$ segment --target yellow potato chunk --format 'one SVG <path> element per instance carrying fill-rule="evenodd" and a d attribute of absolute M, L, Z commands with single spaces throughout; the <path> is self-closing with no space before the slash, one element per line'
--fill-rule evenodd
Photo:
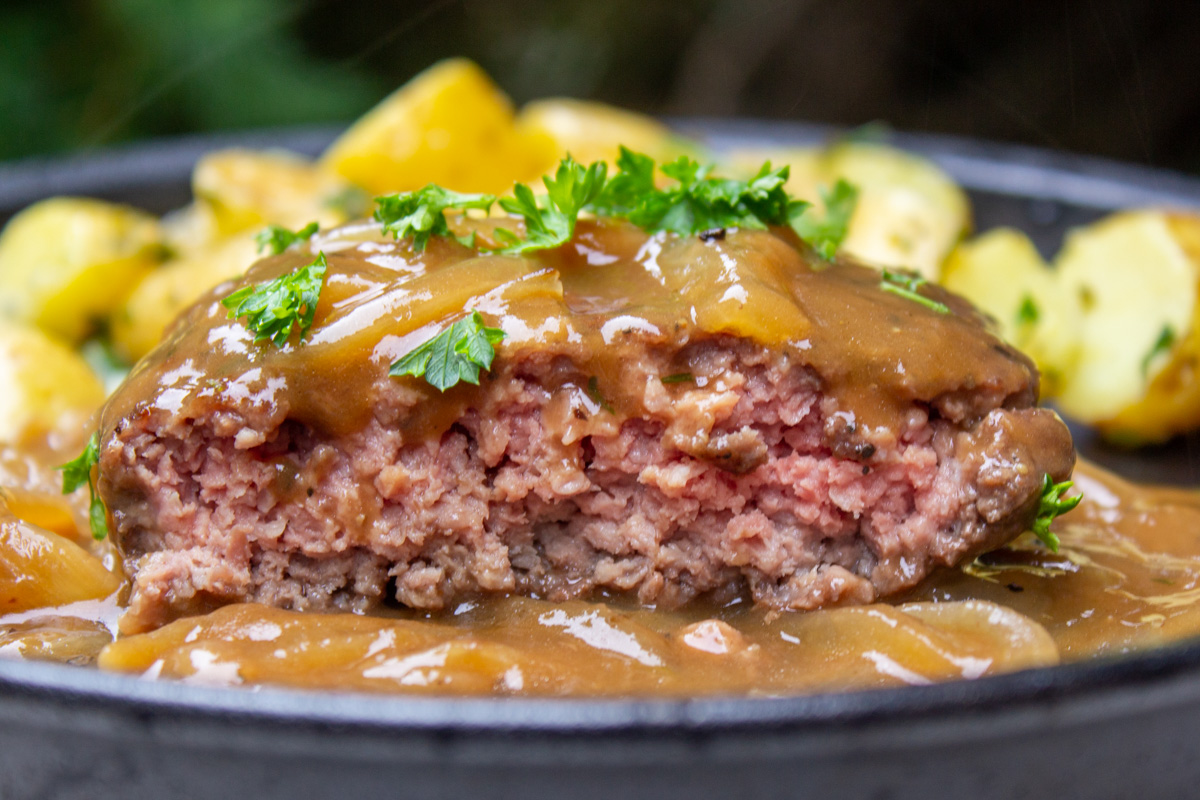
<path fill-rule="evenodd" d="M 1171 335 L 1163 335 L 1172 322 L 1164 322 L 1153 351 L 1142 360 L 1149 382 L 1142 396 L 1098 425 L 1108 438 L 1130 444 L 1158 442 L 1200 426 L 1200 327 L 1196 319 L 1197 310 L 1193 308 L 1191 320 L 1180 330 L 1171 328 Z M 1166 223 L 1176 244 L 1182 248 L 1194 269 L 1200 269 L 1200 217 L 1173 214 L 1166 216 Z M 1187 291 L 1186 283 L 1180 279 L 1180 292 Z"/>
<path fill-rule="evenodd" d="M 843 144 L 828 150 L 823 159 L 823 170 L 834 179 L 843 178 L 860 188 L 859 200 L 844 247 L 848 253 L 866 262 L 879 265 L 910 267 L 932 281 L 938 279 L 943 261 L 970 226 L 970 206 L 965 194 L 940 168 L 923 158 L 887 146 L 864 144 Z"/>
<path fill-rule="evenodd" d="M 1068 415 L 1097 426 L 1111 438 L 1135 442 L 1162 440 L 1198 422 L 1195 380 L 1192 376 L 1196 363 L 1195 320 L 1200 279 L 1200 268 L 1175 232 L 1181 225 L 1188 229 L 1194 222 L 1175 225 L 1167 214 L 1155 210 L 1119 213 L 1071 234 L 1057 260 L 1059 276 L 1065 291 L 1075 294 L 1082 306 L 1081 345 L 1075 369 L 1067 375 L 1057 402 Z"/>
<path fill-rule="evenodd" d="M 517 129 L 511 102 L 479 66 L 463 58 L 439 62 L 413 78 L 352 125 L 325 153 L 320 162 L 351 182 L 377 194 L 414 190 L 432 182 L 457 191 L 503 193 L 510 191 L 514 181 L 531 181 L 550 169 L 555 159 L 555 145 L 547 134 Z"/>
<path fill-rule="evenodd" d="M 517 128 L 530 134 L 548 137 L 554 141 L 558 158 L 568 153 L 581 163 L 603 160 L 613 164 L 622 145 L 660 160 L 668 160 L 689 148 L 663 124 L 647 116 L 601 103 L 562 98 L 555 98 L 531 102 L 523 107 L 517 119 Z"/>
<path fill-rule="evenodd" d="M 260 151 L 230 149 L 207 154 L 197 164 L 193 173 L 193 190 L 198 202 L 209 205 L 218 237 L 274 223 L 295 230 L 315 220 L 325 227 L 345 222 L 347 216 L 340 209 L 339 198 L 354 187 L 331 171 L 298 155 L 284 151 Z"/>
<path fill-rule="evenodd" d="M 0 315 L 31 323 L 70 342 L 78 342 L 94 329 L 96 323 L 122 302 L 132 286 L 155 266 L 162 256 L 161 235 L 156 219 L 132 208 L 96 200 L 61 197 L 38 202 L 15 216 L 0 235 Z"/>
<path fill-rule="evenodd" d="M 767 159 L 775 166 L 790 165 L 788 191 L 799 198 L 820 204 L 820 188 L 832 186 L 841 177 L 859 188 L 858 202 L 841 252 L 871 265 L 914 269 L 929 280 L 938 280 L 944 260 L 971 225 L 970 204 L 964 192 L 937 166 L 922 157 L 884 145 L 861 143 L 842 143 L 826 148 L 742 151 L 731 155 L 731 164 L 741 171 L 755 170 Z"/>
<path fill-rule="evenodd" d="M 258 259 L 256 244 L 250 235 L 245 234 L 223 240 L 168 263 L 141 282 L 111 321 L 111 331 L 114 348 L 122 357 L 133 363 L 159 344 L 166 329 L 176 316 L 208 290 L 220 283 L 240 275 Z"/>
<path fill-rule="evenodd" d="M 103 383 L 81 357 L 68 347 L 34 327 L 0 319 L 0 419 L 0 443 L 13 444 L 41 434 L 74 432 L 98 409 L 105 397 Z"/>
<path fill-rule="evenodd" d="M 78 601 L 105 598 L 117 591 L 122 581 L 121 577 L 106 569 L 101 561 L 78 545 L 58 535 L 19 520 L 4 505 L 0 503 L 0 613 L 18 612 L 36 608 L 59 606 Z"/>
<path fill-rule="evenodd" d="M 1031 356 L 1042 370 L 1042 395 L 1051 396 L 1057 393 L 1065 374 L 1073 370 L 1080 346 L 1081 307 L 1077 294 L 1062 290 L 1055 274 L 1044 261 L 1028 237 L 1014 229 L 1003 228 L 994 230 L 956 247 L 946 262 L 942 282 L 945 287 L 966 297 L 996 320 L 1005 339 Z"/>

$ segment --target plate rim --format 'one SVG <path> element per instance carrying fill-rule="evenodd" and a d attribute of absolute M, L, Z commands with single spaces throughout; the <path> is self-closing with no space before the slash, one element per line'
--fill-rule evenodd
<path fill-rule="evenodd" d="M 965 714 L 997 716 L 1045 706 L 1071 707 L 1084 714 L 1126 707 L 1130 691 L 1165 704 L 1200 703 L 1200 637 L 1149 651 L 928 686 L 788 696 L 780 698 L 706 697 L 680 699 L 608 698 L 489 698 L 415 697 L 266 687 L 253 690 L 196 686 L 49 663 L 0 659 L 0 718 L 20 700 L 86 706 L 133 716 L 166 713 L 225 723 L 234 720 L 324 728 L 418 732 L 448 731 L 497 737 L 516 732 L 590 737 L 631 733 L 801 732 L 919 720 L 946 721 Z M 1200 208 L 1200 178 L 1153 168 L 1017 145 L 939 135 L 896 132 L 885 140 L 933 159 L 967 190 L 1107 210 L 1129 206 L 1130 191 L 1138 204 Z M 186 177 L 199 155 L 225 146 L 282 147 L 313 156 L 342 128 L 312 126 L 166 138 L 69 156 L 0 163 L 0 214 L 12 212 L 39 198 L 62 193 L 104 197 L 151 186 L 173 184 Z M 736 146 L 795 146 L 825 142 L 846 132 L 833 126 L 788 121 L 689 119 L 668 120 L 678 132 L 699 137 L 717 152 Z"/>

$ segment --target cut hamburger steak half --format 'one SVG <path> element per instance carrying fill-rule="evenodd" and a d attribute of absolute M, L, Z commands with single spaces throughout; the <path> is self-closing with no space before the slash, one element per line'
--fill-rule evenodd
<path fill-rule="evenodd" d="M 421 253 L 367 223 L 326 232 L 304 247 L 259 261 L 240 282 L 219 286 L 192 307 L 109 401 L 101 421 L 99 489 L 134 589 L 122 629 L 146 631 L 177 616 L 240 600 L 298 609 L 366 609 L 392 598 L 407 606 L 434 610 L 485 593 L 520 593 L 556 600 L 614 593 L 659 606 L 742 596 L 777 610 L 871 601 L 914 585 L 938 565 L 956 565 L 1029 529 L 1046 479 L 1065 480 L 1075 461 L 1068 430 L 1052 411 L 1036 408 L 1039 376 L 1030 360 L 1001 341 L 966 302 L 934 286 L 921 287 L 931 305 L 882 289 L 879 271 L 844 261 L 824 262 L 788 230 L 729 230 L 722 236 L 651 235 L 623 221 L 581 221 L 567 245 L 522 257 L 482 255 L 449 237 L 434 237 Z M 221 298 L 312 261 L 319 249 L 329 263 L 312 330 L 278 348 L 229 318 Z M 390 375 L 389 366 L 472 311 L 505 334 L 478 386 L 462 382 L 442 393 L 420 378 Z M 465 223 L 486 236 L 490 221 Z"/>

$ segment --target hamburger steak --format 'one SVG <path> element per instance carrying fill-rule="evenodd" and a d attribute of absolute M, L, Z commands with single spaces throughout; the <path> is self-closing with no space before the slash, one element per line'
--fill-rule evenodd
<path fill-rule="evenodd" d="M 948 306 L 949 314 L 882 289 L 878 271 L 848 262 L 825 263 L 789 231 L 734 230 L 700 237 L 653 234 L 616 221 L 581 221 L 569 244 L 525 258 L 482 255 L 447 237 L 435 237 L 420 254 L 366 223 L 319 234 L 307 247 L 262 260 L 241 280 L 218 287 L 186 312 L 108 403 L 101 422 L 100 492 L 134 589 L 122 629 L 137 632 L 223 603 L 253 601 L 297 609 L 366 609 L 393 598 L 408 606 L 435 610 L 482 593 L 522 593 L 555 600 L 610 593 L 671 607 L 705 594 L 722 601 L 746 594 L 759 604 L 784 610 L 869 601 L 914 585 L 938 565 L 953 565 L 1000 545 L 1030 527 L 1047 473 L 1057 482 L 1069 477 L 1075 457 L 1067 429 L 1052 411 L 1036 408 L 1039 378 L 1031 361 L 998 339 L 967 302 L 929 285 L 921 293 Z M 320 249 L 329 266 L 312 330 L 282 347 L 259 341 L 219 303 L 236 287 L 277 277 L 312 260 Z M 479 386 L 460 384 L 442 393 L 418 378 L 389 376 L 389 365 L 472 309 L 506 334 Z M 458 222 L 486 236 L 490 222 Z"/>

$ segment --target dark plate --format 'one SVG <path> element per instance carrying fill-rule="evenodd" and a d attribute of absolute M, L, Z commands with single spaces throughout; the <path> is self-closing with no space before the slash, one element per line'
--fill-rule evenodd
<path fill-rule="evenodd" d="M 152 682 L 76 668 L 0 659 L 0 798 L 277 798 L 402 796 L 455 798 L 613 797 L 1030 798 L 1190 797 L 1200 782 L 1200 641 L 1139 655 L 927 687 L 776 699 L 618 700 L 422 699 L 260 689 L 244 691 Z M 1200 181 L 1176 175 L 1038 150 L 936 137 L 896 135 L 894 142 L 933 157 L 971 192 L 979 230 L 1003 224 L 1021 226 L 1047 253 L 1055 250 L 1066 230 L 1117 208 L 1139 205 L 1200 206 Z M 0 220 L 33 200 L 59 193 L 99 196 L 162 211 L 187 203 L 189 170 L 200 153 L 230 144 L 283 146 L 314 154 L 332 137 L 327 129 L 158 142 L 71 159 L 0 166 Z M 1130 477 L 1196 486 L 1200 438 L 1181 439 L 1153 451 L 1124 452 L 1104 448 L 1084 431 L 1076 431 L 1084 453 Z M 706 138 L 715 147 L 810 143 L 830 136 L 828 129 L 794 124 L 687 120 L 677 127 Z"/>

